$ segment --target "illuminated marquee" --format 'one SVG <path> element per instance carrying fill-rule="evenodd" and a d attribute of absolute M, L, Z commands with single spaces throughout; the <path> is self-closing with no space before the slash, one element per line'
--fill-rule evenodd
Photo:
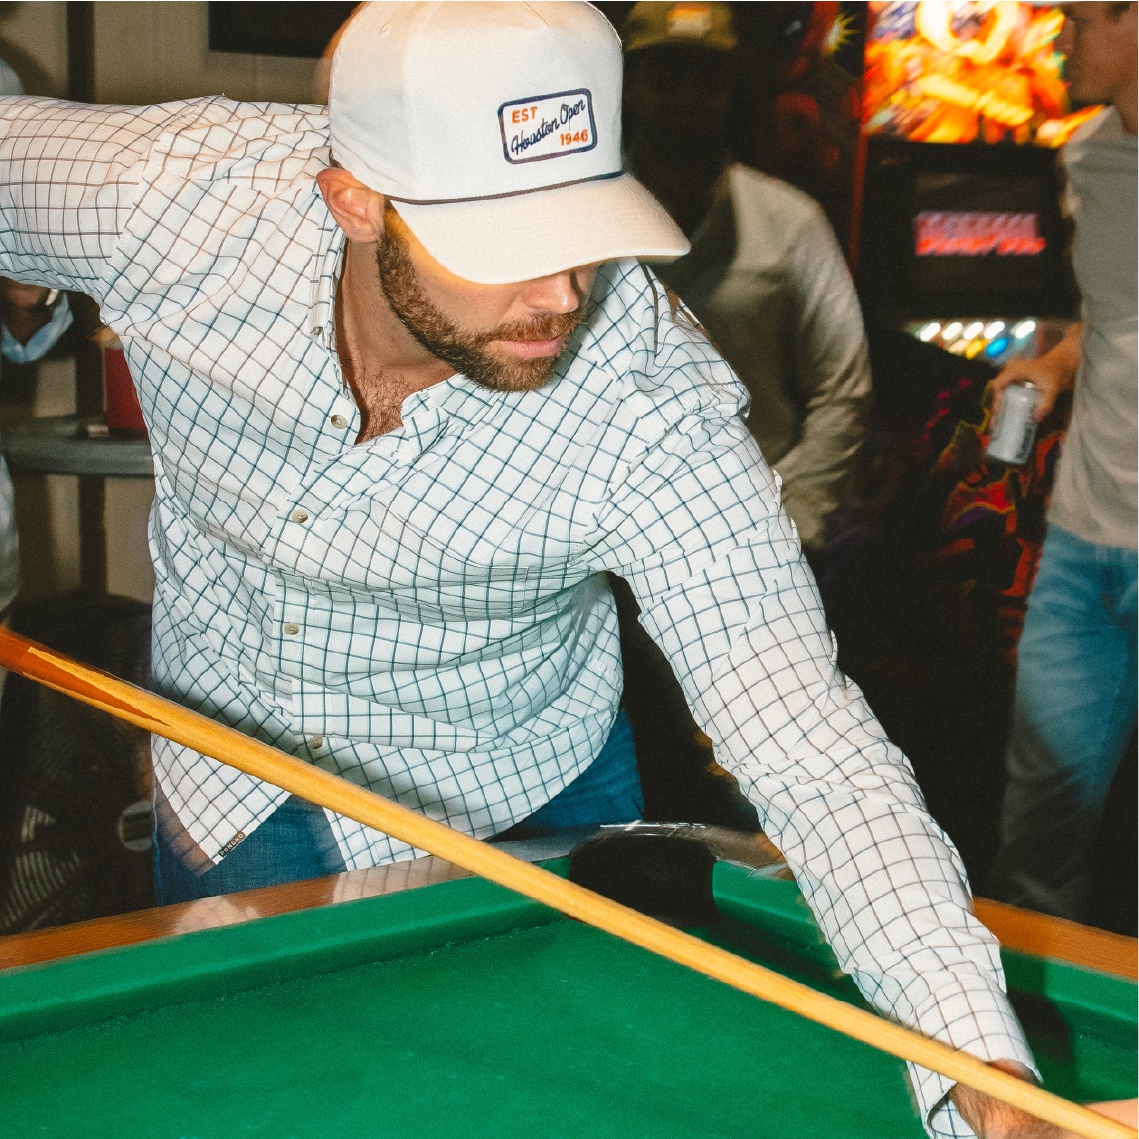
<path fill-rule="evenodd" d="M 1001 256 L 1034 256 L 1044 252 L 1046 240 L 1038 234 L 1036 213 L 1001 213 L 974 211 L 921 211 L 914 220 L 915 238 L 915 251 L 918 256 L 981 256 L 992 253 Z"/>

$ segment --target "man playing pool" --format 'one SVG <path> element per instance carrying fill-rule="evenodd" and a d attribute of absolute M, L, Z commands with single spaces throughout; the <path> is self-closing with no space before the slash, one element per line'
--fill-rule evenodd
<path fill-rule="evenodd" d="M 927 812 L 907 765 L 835 663 L 835 649 L 776 485 L 739 414 L 746 397 L 729 369 L 636 257 L 680 256 L 688 245 L 649 194 L 620 170 L 620 42 L 602 17 L 586 4 L 366 4 L 343 33 L 332 66 L 330 110 L 200 100 L 143 108 L 96 108 L 38 99 L 2 100 L 0 274 L 92 293 L 125 345 L 151 430 L 157 479 L 150 540 L 156 569 L 154 683 L 164 694 L 477 837 L 637 818 L 640 790 L 624 715 L 617 619 L 605 572 L 630 581 L 646 628 L 668 655 L 697 717 L 781 848 L 842 964 L 881 1013 L 1029 1076 L 1032 1059 L 1006 1000 L 995 942 L 972 916 L 960 859 Z M 414 856 L 408 847 L 166 741 L 155 739 L 157 890 L 169 902 Z M 1058 1135 L 1024 1116 L 1006 1122 L 983 1096 L 961 1101 L 943 1077 L 914 1068 L 914 1087 L 933 1135 Z"/>

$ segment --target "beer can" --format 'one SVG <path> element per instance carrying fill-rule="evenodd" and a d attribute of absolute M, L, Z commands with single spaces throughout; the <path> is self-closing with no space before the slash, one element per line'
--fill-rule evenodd
<path fill-rule="evenodd" d="M 1036 425 L 1034 413 L 1042 398 L 1039 391 L 1030 382 L 1008 386 L 1005 390 L 996 422 L 992 429 L 988 446 L 985 453 L 988 457 L 1011 464 L 1023 464 L 1031 456 L 1035 439 Z"/>

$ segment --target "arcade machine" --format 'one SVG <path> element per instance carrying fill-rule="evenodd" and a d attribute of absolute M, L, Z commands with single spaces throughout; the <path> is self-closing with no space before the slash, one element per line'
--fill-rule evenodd
<path fill-rule="evenodd" d="M 1066 229 L 1060 210 L 1056 148 L 1100 108 L 1071 112 L 1062 78 L 1063 59 L 1052 47 L 1063 22 L 1059 7 L 1014 2 L 927 0 L 870 4 L 870 26 L 865 49 L 864 98 L 865 169 L 859 261 L 860 287 L 871 318 L 901 325 L 915 337 L 958 355 L 1002 365 L 1017 355 L 1037 355 L 1055 343 L 1073 314 L 1075 295 L 1065 264 Z"/>

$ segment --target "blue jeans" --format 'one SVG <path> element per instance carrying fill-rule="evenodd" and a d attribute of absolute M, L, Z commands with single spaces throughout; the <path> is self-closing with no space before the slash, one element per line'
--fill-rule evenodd
<path fill-rule="evenodd" d="M 337 873 L 347 869 L 323 809 L 293 795 L 229 854 L 204 874 L 194 875 L 156 831 L 153 846 L 154 884 L 159 906 Z M 518 838 L 547 835 L 559 830 L 596 823 L 620 823 L 636 821 L 642 817 L 643 801 L 631 728 L 622 708 L 599 755 L 587 769 L 544 806 L 500 837 Z"/>
<path fill-rule="evenodd" d="M 1002 847 L 995 864 L 988 892 L 997 899 L 1072 920 L 1082 919 L 1086 857 L 1101 817 L 1108 790 L 1136 722 L 1137 552 L 1127 549 L 1092 545 L 1055 526 L 1049 529 L 1019 645 L 1014 717 L 1007 754 L 1009 780 L 1002 816 Z"/>

